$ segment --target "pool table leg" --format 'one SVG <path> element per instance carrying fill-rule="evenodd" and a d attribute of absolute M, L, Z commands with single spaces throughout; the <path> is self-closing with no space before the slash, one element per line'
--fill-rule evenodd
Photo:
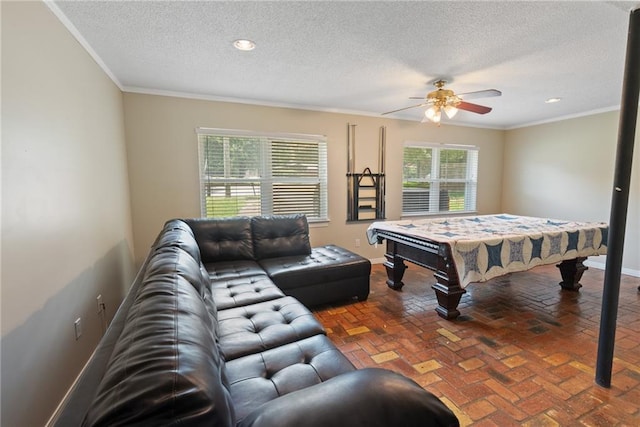
<path fill-rule="evenodd" d="M 402 281 L 403 276 L 405 271 L 407 267 L 402 258 L 389 253 L 385 254 L 386 261 L 384 263 L 388 279 L 386 283 L 390 289 L 399 290 L 405 285 Z"/>
<path fill-rule="evenodd" d="M 461 314 L 457 308 L 462 296 L 466 292 L 461 286 L 450 255 L 450 251 L 444 244 L 439 250 L 436 273 L 434 275 L 437 282 L 431 287 L 435 291 L 438 302 L 436 309 L 437 314 L 443 318 L 449 320 L 453 320 Z"/>
<path fill-rule="evenodd" d="M 438 315 L 447 320 L 452 320 L 456 318 L 460 315 L 460 311 L 457 308 L 460 301 L 461 297 L 466 291 L 458 286 L 458 289 L 452 288 L 451 286 L 441 283 L 436 273 L 438 281 L 436 284 L 432 285 L 432 289 L 435 291 L 438 302 L 438 306 L 435 308 Z"/>
<path fill-rule="evenodd" d="M 571 260 L 564 260 L 559 264 L 555 266 L 559 268 L 561 274 L 562 280 L 559 284 L 563 289 L 567 290 L 578 291 L 582 286 L 579 282 L 583 274 L 588 268 L 582 264 L 588 257 L 579 257 Z"/>

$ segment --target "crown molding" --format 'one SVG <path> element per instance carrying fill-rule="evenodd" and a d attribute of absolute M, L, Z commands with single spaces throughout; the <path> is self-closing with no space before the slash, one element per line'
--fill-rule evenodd
<path fill-rule="evenodd" d="M 52 0 L 43 0 L 43 2 L 59 20 L 98 65 L 120 90 L 123 91 L 123 86 L 115 75 L 107 66 L 98 54 L 94 51 L 90 45 L 77 29 L 66 16 Z"/>
<path fill-rule="evenodd" d="M 621 110 L 619 105 L 613 106 L 596 109 L 574 114 L 565 115 L 556 117 L 551 119 L 542 120 L 540 121 L 530 122 L 523 124 L 504 128 L 504 130 L 512 130 L 535 126 L 545 124 L 551 123 L 583 117 L 609 112 Z"/>

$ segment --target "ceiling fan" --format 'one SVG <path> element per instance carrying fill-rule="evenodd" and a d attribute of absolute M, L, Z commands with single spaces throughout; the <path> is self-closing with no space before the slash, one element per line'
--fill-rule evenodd
<path fill-rule="evenodd" d="M 472 103 L 466 102 L 467 99 L 501 96 L 501 92 L 495 89 L 491 89 L 466 93 L 456 94 L 452 90 L 444 89 L 446 81 L 440 79 L 434 83 L 436 90 L 428 93 L 425 97 L 412 97 L 408 99 L 423 99 L 422 103 L 383 113 L 385 115 L 417 107 L 429 106 L 425 112 L 425 116 L 422 122 L 429 120 L 439 125 L 442 115 L 443 110 L 449 119 L 453 118 L 459 110 L 463 110 L 479 114 L 485 114 L 490 112 L 492 108 Z"/>

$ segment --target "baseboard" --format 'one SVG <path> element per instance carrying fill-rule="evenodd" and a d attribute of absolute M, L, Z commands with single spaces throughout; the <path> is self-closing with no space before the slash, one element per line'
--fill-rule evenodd
<path fill-rule="evenodd" d="M 84 372 L 87 368 L 94 355 L 97 350 L 97 345 L 96 347 L 87 361 L 63 397 L 45 425 L 45 427 L 49 427 L 53 425 L 52 423 L 56 420 L 59 413 L 62 409 L 63 405 L 66 401 L 68 396 L 74 389 L 77 383 Z"/>
<path fill-rule="evenodd" d="M 627 275 L 636 277 L 640 277 L 640 270 L 634 270 L 626 268 L 622 268 L 621 273 Z"/>
<path fill-rule="evenodd" d="M 599 262 L 591 261 L 588 260 L 583 263 L 587 266 L 602 270 L 605 270 L 606 266 L 607 265 L 603 262 Z M 622 268 L 620 273 L 627 275 L 635 277 L 640 277 L 640 271 L 638 270 L 631 269 L 627 268 Z"/>
<path fill-rule="evenodd" d="M 381 264 L 385 262 L 386 260 L 386 258 L 374 258 L 369 260 L 373 264 Z"/>
<path fill-rule="evenodd" d="M 595 268 L 601 270 L 605 270 L 605 263 L 601 262 L 597 262 L 588 260 L 586 260 L 583 264 L 589 267 Z"/>

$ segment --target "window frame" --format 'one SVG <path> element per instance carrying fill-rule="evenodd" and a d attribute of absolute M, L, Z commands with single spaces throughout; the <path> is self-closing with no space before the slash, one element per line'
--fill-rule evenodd
<path fill-rule="evenodd" d="M 421 141 L 405 141 L 403 145 L 401 188 L 402 197 L 401 212 L 402 217 L 430 216 L 445 215 L 470 214 L 477 212 L 477 202 L 479 155 L 480 147 L 473 145 L 436 143 Z M 405 176 L 405 164 L 406 148 L 432 149 L 431 172 L 434 176 L 407 180 Z M 466 150 L 467 155 L 471 154 L 466 163 L 466 177 L 450 179 L 440 177 L 440 155 L 442 150 Z M 405 185 L 408 181 L 429 183 L 429 195 L 428 210 L 421 210 L 409 209 L 405 204 Z M 440 186 L 442 184 L 464 183 L 464 208 L 460 210 L 440 210 Z"/>
<path fill-rule="evenodd" d="M 227 129 L 197 127 L 196 132 L 198 146 L 200 191 L 201 217 L 207 217 L 207 212 L 205 188 L 213 179 L 222 183 L 249 183 L 254 182 L 260 185 L 260 215 L 274 215 L 274 209 L 273 184 L 280 183 L 310 184 L 319 187 L 317 217 L 306 212 L 309 223 L 320 222 L 328 222 L 328 167 L 327 138 L 323 135 L 292 133 L 280 133 Z M 258 177 L 241 178 L 225 177 L 218 179 L 213 178 L 205 173 L 205 142 L 203 136 L 211 136 L 225 138 L 243 138 L 255 140 L 259 145 L 259 150 L 261 170 Z M 317 177 L 307 177 L 292 175 L 288 176 L 275 174 L 273 166 L 278 166 L 272 156 L 275 146 L 284 147 L 288 144 L 315 144 L 318 153 L 317 170 Z M 227 171 L 225 164 L 225 176 Z"/>

